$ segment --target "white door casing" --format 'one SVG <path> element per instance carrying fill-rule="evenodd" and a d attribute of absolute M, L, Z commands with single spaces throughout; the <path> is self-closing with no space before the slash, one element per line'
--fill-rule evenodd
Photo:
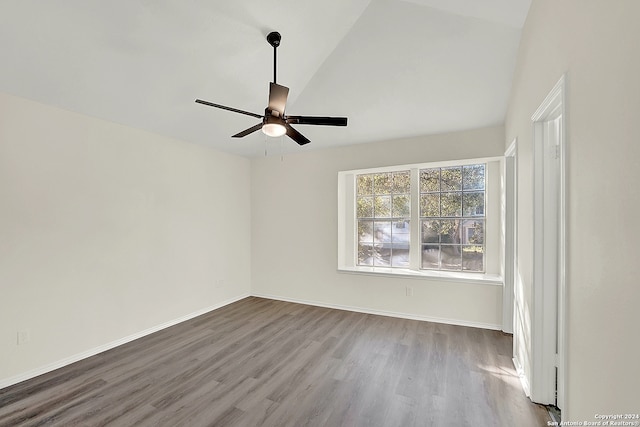
<path fill-rule="evenodd" d="M 515 302 L 514 297 L 516 274 L 517 246 L 517 139 L 514 139 L 505 153 L 504 166 L 504 234 L 505 238 L 504 245 L 504 276 L 502 330 L 506 333 L 514 333 L 514 306 Z"/>
<path fill-rule="evenodd" d="M 529 381 L 532 400 L 537 403 L 557 405 L 561 410 L 564 405 L 564 338 L 565 294 L 566 272 L 565 266 L 566 252 L 565 239 L 566 229 L 566 191 L 565 178 L 566 140 L 565 75 L 557 83 L 532 117 L 533 125 L 534 169 L 534 242 L 534 255 L 531 345 L 531 377 Z"/>

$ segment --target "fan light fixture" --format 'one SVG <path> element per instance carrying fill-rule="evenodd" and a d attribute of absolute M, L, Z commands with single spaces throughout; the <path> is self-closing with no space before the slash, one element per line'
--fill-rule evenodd
<path fill-rule="evenodd" d="M 279 115 L 279 111 L 270 111 L 267 109 L 266 113 L 270 113 L 264 117 L 262 128 L 262 132 L 268 136 L 273 137 L 278 137 L 282 136 L 286 133 L 286 129 L 285 122 Z"/>
<path fill-rule="evenodd" d="M 286 128 L 282 125 L 278 123 L 265 123 L 262 127 L 262 132 L 268 136 L 273 137 L 278 137 L 283 136 L 286 132 Z"/>

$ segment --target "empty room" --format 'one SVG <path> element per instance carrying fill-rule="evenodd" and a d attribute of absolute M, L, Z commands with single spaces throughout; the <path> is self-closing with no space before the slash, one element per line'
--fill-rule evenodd
<path fill-rule="evenodd" d="M 633 0 L 377 0 L 187 2 L 7 1 L 0 5 L 0 426 L 459 426 L 640 425 L 640 355 L 638 263 L 640 155 L 640 2 Z"/>

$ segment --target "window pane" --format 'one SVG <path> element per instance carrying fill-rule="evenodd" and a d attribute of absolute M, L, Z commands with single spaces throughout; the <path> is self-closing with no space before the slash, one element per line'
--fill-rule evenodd
<path fill-rule="evenodd" d="M 383 217 L 391 217 L 391 196 L 375 196 L 374 201 L 374 215 L 376 218 Z"/>
<path fill-rule="evenodd" d="M 358 218 L 369 218 L 373 217 L 373 197 L 369 196 L 362 196 L 357 198 L 357 202 L 356 213 Z"/>
<path fill-rule="evenodd" d="M 485 187 L 485 165 L 482 164 L 478 165 L 471 165 L 463 167 L 463 190 L 483 190 Z"/>
<path fill-rule="evenodd" d="M 409 268 L 409 250 L 401 250 L 393 249 L 391 260 L 391 267 Z"/>
<path fill-rule="evenodd" d="M 410 195 L 394 195 L 392 199 L 392 217 L 398 218 L 401 217 L 410 217 Z"/>
<path fill-rule="evenodd" d="M 374 221 L 374 242 L 375 254 L 373 258 L 373 266 L 390 266 L 391 247 L 392 227 L 392 221 Z"/>
<path fill-rule="evenodd" d="M 467 217 L 472 216 L 484 216 L 484 192 L 483 191 L 479 192 L 475 192 L 463 193 L 463 216 Z"/>
<path fill-rule="evenodd" d="M 410 173 L 408 170 L 403 172 L 397 172 L 393 173 L 393 182 L 392 191 L 395 193 L 410 193 Z"/>
<path fill-rule="evenodd" d="M 440 191 L 440 171 L 438 167 L 434 169 L 425 169 L 420 171 L 420 191 L 424 193 L 425 192 L 435 192 Z"/>
<path fill-rule="evenodd" d="M 457 245 L 442 245 L 440 254 L 441 258 L 441 268 L 448 270 L 462 270 L 462 261 L 461 246 Z"/>
<path fill-rule="evenodd" d="M 439 243 L 440 239 L 439 240 L 440 230 L 440 220 L 429 220 L 425 221 L 422 221 L 422 243 Z"/>
<path fill-rule="evenodd" d="M 375 256 L 375 252 L 372 244 L 366 244 L 358 244 L 358 265 L 373 265 L 373 260 Z"/>
<path fill-rule="evenodd" d="M 373 221 L 358 221 L 358 243 L 373 243 Z"/>
<path fill-rule="evenodd" d="M 462 171 L 460 167 L 456 167 L 452 168 L 441 168 L 441 191 L 458 191 L 462 189 Z"/>
<path fill-rule="evenodd" d="M 399 250 L 409 250 L 410 234 L 410 229 L 408 221 L 400 221 L 398 222 L 394 222 L 392 228 L 392 233 L 391 237 L 392 247 L 394 251 Z"/>
<path fill-rule="evenodd" d="M 420 196 L 420 215 L 423 217 L 440 217 L 440 194 L 436 193 L 437 194 L 424 194 Z"/>
<path fill-rule="evenodd" d="M 461 216 L 462 212 L 462 193 L 458 192 L 453 193 L 441 193 L 441 215 L 444 217 L 456 217 Z"/>
<path fill-rule="evenodd" d="M 388 247 L 383 247 L 376 244 L 375 251 L 375 255 L 373 258 L 373 265 L 383 267 L 390 267 L 391 265 L 390 258 L 391 260 L 391 249 Z"/>
<path fill-rule="evenodd" d="M 440 220 L 440 239 L 441 243 L 460 244 L 460 220 Z"/>
<path fill-rule="evenodd" d="M 463 243 L 468 244 L 480 245 L 484 244 L 484 220 L 464 220 L 462 230 L 463 239 Z"/>
<path fill-rule="evenodd" d="M 401 221 L 393 223 L 392 234 L 392 243 L 391 266 L 396 267 L 409 267 L 410 228 L 409 221 Z"/>
<path fill-rule="evenodd" d="M 373 175 L 358 175 L 356 179 L 356 183 L 357 195 L 369 195 L 373 194 Z"/>
<path fill-rule="evenodd" d="M 439 245 L 422 245 L 422 269 L 439 269 L 440 265 L 440 249 Z"/>
<path fill-rule="evenodd" d="M 463 246 L 462 257 L 462 263 L 463 270 L 470 271 L 475 271 L 480 272 L 484 271 L 484 252 L 482 246 Z"/>
<path fill-rule="evenodd" d="M 392 173 L 381 173 L 373 175 L 373 182 L 374 193 L 378 195 L 381 194 L 390 194 L 392 187 Z"/>
<path fill-rule="evenodd" d="M 391 238 L 391 221 L 374 221 L 374 243 L 379 244 L 383 244 L 390 248 Z"/>
<path fill-rule="evenodd" d="M 376 247 L 376 254 L 373 260 L 373 266 L 387 267 L 391 266 L 390 260 L 391 252 L 389 248 L 382 248 Z"/>
<path fill-rule="evenodd" d="M 373 221 L 358 221 L 358 265 L 373 265 L 373 260 L 375 256 L 375 251 L 373 243 Z"/>

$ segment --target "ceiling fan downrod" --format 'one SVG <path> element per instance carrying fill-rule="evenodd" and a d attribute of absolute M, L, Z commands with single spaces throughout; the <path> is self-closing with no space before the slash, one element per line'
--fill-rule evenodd
<path fill-rule="evenodd" d="M 280 33 L 276 32 L 272 32 L 267 35 L 267 40 L 270 45 L 273 46 L 274 50 L 274 55 L 273 74 L 274 72 L 273 83 L 275 84 L 277 83 L 276 76 L 277 52 L 277 47 L 280 45 L 281 37 Z"/>

